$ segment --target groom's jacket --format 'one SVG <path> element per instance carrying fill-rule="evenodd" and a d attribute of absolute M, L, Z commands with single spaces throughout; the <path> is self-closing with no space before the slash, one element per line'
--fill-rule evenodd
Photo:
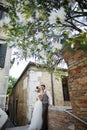
<path fill-rule="evenodd" d="M 52 106 L 52 98 L 48 90 L 44 90 L 43 98 L 42 103 L 45 104 L 51 104 Z"/>

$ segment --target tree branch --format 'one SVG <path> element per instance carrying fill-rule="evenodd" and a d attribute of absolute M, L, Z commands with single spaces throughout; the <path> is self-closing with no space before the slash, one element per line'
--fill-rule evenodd
<path fill-rule="evenodd" d="M 83 26 L 87 26 L 86 24 L 79 21 L 75 19 L 73 20 L 79 23 L 83 25 L 81 26 L 85 25 Z"/>

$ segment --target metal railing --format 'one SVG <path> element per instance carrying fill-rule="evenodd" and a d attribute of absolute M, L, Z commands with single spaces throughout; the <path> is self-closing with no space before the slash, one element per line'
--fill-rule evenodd
<path fill-rule="evenodd" d="M 64 111 L 66 112 L 73 117 L 82 123 L 86 125 L 87 125 L 87 122 L 78 117 L 69 111 L 67 110 Z"/>

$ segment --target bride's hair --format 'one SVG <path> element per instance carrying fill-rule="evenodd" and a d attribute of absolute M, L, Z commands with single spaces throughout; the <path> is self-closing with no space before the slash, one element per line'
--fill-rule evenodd
<path fill-rule="evenodd" d="M 40 87 L 36 86 L 36 90 L 37 89 Z"/>
<path fill-rule="evenodd" d="M 35 91 L 38 92 L 40 92 L 40 87 L 38 86 L 37 85 Z"/>

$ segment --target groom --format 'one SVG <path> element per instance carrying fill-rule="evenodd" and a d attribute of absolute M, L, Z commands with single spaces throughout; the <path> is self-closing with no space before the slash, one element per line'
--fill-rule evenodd
<path fill-rule="evenodd" d="M 43 121 L 42 128 L 41 130 L 48 130 L 48 107 L 49 105 L 52 106 L 52 98 L 49 91 L 45 89 L 47 88 L 46 87 L 43 83 L 41 86 L 41 88 L 43 91 L 43 101 L 42 99 L 43 109 L 42 117 Z"/>

